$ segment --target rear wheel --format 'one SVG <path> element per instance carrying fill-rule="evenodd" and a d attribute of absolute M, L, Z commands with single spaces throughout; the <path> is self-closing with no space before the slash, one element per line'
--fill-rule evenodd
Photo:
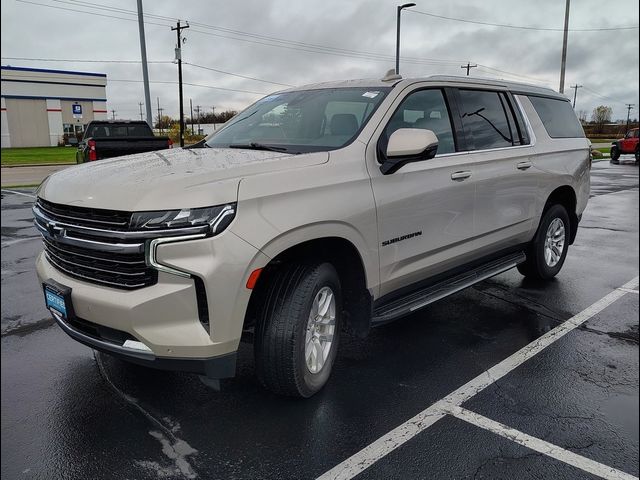
<path fill-rule="evenodd" d="M 610 163 L 615 164 L 619 164 L 620 152 L 619 148 L 615 145 L 611 147 L 610 154 L 611 158 Z"/>
<path fill-rule="evenodd" d="M 635 160 L 636 166 L 640 161 L 640 146 L 637 146 L 635 150 Z"/>
<path fill-rule="evenodd" d="M 321 389 L 327 382 L 337 353 L 342 313 L 341 284 L 335 268 L 330 263 L 319 262 L 307 264 L 297 264 L 284 267 L 272 279 L 257 327 L 254 346 L 257 376 L 263 385 L 278 394 L 300 397 L 310 397 Z"/>
<path fill-rule="evenodd" d="M 564 263 L 568 248 L 570 236 L 570 223 L 568 213 L 562 205 L 557 204 L 550 207 L 544 214 L 535 236 L 527 251 L 527 261 L 517 266 L 520 273 L 527 277 L 542 280 L 549 280 L 558 274 Z"/>

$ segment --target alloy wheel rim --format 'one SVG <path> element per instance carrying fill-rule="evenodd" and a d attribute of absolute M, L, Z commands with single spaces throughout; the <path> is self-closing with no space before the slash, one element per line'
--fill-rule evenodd
<path fill-rule="evenodd" d="M 313 301 L 308 319 L 305 337 L 305 362 L 308 370 L 313 374 L 319 373 L 325 365 L 331 351 L 333 345 L 335 332 L 336 314 L 336 306 L 335 295 L 331 288 L 325 286 L 318 291 Z"/>
<path fill-rule="evenodd" d="M 560 262 L 565 246 L 565 223 L 559 218 L 555 218 L 550 224 L 546 233 L 544 249 L 544 255 L 545 261 L 548 266 L 553 268 Z"/>

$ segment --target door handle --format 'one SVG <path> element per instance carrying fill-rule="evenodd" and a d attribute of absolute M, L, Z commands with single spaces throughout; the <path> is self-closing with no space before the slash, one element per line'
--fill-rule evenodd
<path fill-rule="evenodd" d="M 471 171 L 458 171 L 460 172 L 455 172 L 451 174 L 451 179 L 455 181 L 462 181 L 470 177 L 471 177 L 472 173 Z"/>
<path fill-rule="evenodd" d="M 522 170 L 526 170 L 533 166 L 531 161 L 524 161 L 517 164 L 517 169 Z"/>

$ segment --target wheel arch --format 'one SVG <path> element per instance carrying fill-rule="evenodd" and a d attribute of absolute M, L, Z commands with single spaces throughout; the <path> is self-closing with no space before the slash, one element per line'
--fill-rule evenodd
<path fill-rule="evenodd" d="M 269 253 L 271 259 L 261 272 L 251 294 L 245 317 L 243 330 L 247 331 L 254 327 L 268 287 L 278 270 L 292 262 L 319 261 L 325 261 L 331 263 L 337 271 L 340 279 L 342 288 L 344 328 L 350 332 L 360 337 L 366 336 L 369 330 L 372 310 L 372 296 L 367 286 L 367 273 L 365 263 L 356 245 L 350 240 L 340 236 L 329 236 L 309 239 L 282 248 L 274 255 L 271 249 Z"/>
<path fill-rule="evenodd" d="M 570 234 L 569 245 L 573 244 L 576 238 L 579 221 L 576 209 L 577 209 L 577 196 L 575 190 L 570 185 L 563 185 L 552 191 L 548 197 L 543 210 L 542 215 L 552 206 L 556 204 L 562 205 L 567 211 L 570 221 Z"/>

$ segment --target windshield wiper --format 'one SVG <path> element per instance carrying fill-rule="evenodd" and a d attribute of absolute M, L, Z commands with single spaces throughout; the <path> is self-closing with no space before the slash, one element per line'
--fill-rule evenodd
<path fill-rule="evenodd" d="M 230 144 L 227 148 L 245 149 L 260 150 L 280 152 L 287 152 L 287 148 L 263 144 L 255 142 L 253 142 L 246 144 Z"/>

